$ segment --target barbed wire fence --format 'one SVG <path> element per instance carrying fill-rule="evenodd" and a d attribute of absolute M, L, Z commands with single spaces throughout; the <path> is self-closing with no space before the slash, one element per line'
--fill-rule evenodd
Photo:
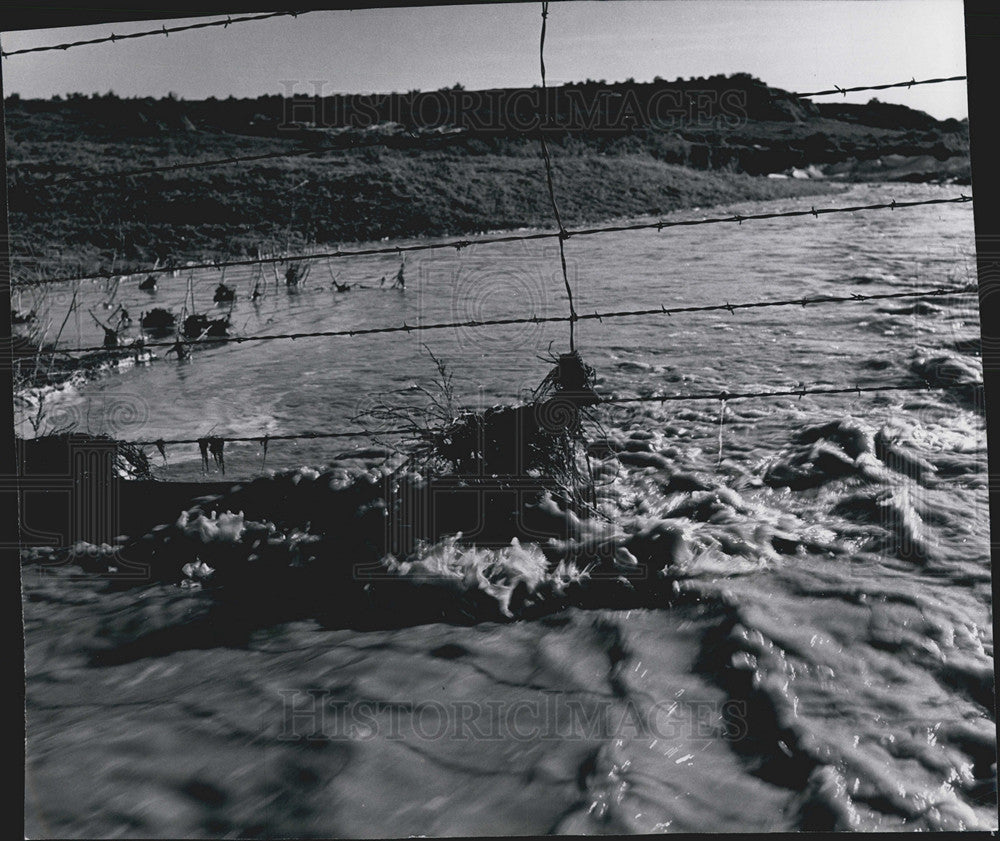
<path fill-rule="evenodd" d="M 355 337 L 378 334 L 543 323 L 569 323 L 569 351 L 575 352 L 575 325 L 579 321 L 726 311 L 733 316 L 737 311 L 777 307 L 851 303 L 895 299 L 919 299 L 973 293 L 979 288 L 974 284 L 909 292 L 839 296 L 815 296 L 791 299 L 674 307 L 660 306 L 626 310 L 577 313 L 566 267 L 565 242 L 573 237 L 718 224 L 738 224 L 760 220 L 810 217 L 972 202 L 971 196 L 880 203 L 677 220 L 672 219 L 568 229 L 564 226 L 555 192 L 552 162 L 544 131 L 538 132 L 549 199 L 556 227 L 555 231 L 462 238 L 441 242 L 280 255 L 234 260 L 190 262 L 183 266 L 152 266 L 127 273 L 147 275 L 229 267 L 277 265 L 424 251 L 557 239 L 569 315 L 531 316 L 449 322 L 241 336 L 206 336 L 187 344 L 214 345 L 314 338 Z M 969 390 L 982 384 L 898 383 L 844 387 L 809 387 L 802 383 L 794 388 L 736 392 L 721 391 L 623 397 L 600 396 L 597 405 L 699 401 L 715 401 L 721 403 L 720 431 L 726 403 L 734 400 L 872 393 Z M 295 149 L 163 165 L 118 172 L 66 176 L 49 180 L 44 187 L 131 178 L 173 171 L 318 155 L 368 146 L 404 145 L 410 139 L 394 135 L 355 138 L 323 148 Z M 204 460 L 208 451 L 221 460 L 225 443 L 261 443 L 265 452 L 270 441 L 341 439 L 371 436 L 370 429 L 332 432 L 311 431 L 244 436 L 218 435 L 121 442 L 138 446 L 156 446 L 163 454 L 167 445 L 198 444 Z M 154 36 L 304 14 L 290 11 L 238 17 L 127 34 L 3 52 L 2 58 Z M 835 86 L 831 89 L 791 94 L 803 98 L 961 81 L 967 77 L 955 76 L 852 87 Z M 19 289 L 62 283 L 78 283 L 124 277 L 111 271 L 40 278 L 16 284 Z M 545 44 L 549 3 L 542 1 L 542 22 L 539 43 L 543 124 L 546 118 L 547 86 L 545 60 Z M 140 353 L 156 347 L 174 347 L 178 342 L 146 342 L 144 338 L 131 345 L 113 349 L 121 353 Z M 45 350 L 55 355 L 110 351 L 106 345 Z M 413 429 L 380 429 L 379 435 L 410 435 Z M 448 144 L 454 137 L 420 137 L 421 142 Z"/>
<path fill-rule="evenodd" d="M 967 392 L 980 388 L 980 384 L 958 383 L 940 384 L 902 382 L 869 386 L 860 385 L 837 387 L 808 387 L 803 384 L 793 388 L 739 392 L 721 391 L 623 397 L 601 397 L 595 405 L 620 405 L 636 403 L 655 403 L 704 401 L 723 402 L 766 398 L 819 396 L 899 392 L 937 392 L 960 391 Z M 271 441 L 310 440 L 370 437 L 371 429 L 332 432 L 310 431 L 284 434 L 230 435 L 123 441 L 134 446 L 155 446 L 197 444 L 208 442 L 239 443 L 259 443 L 265 446 Z M 414 435 L 413 428 L 378 429 L 378 435 Z"/>
<path fill-rule="evenodd" d="M 638 309 L 572 313 L 566 316 L 556 315 L 481 319 L 423 324 L 407 324 L 338 330 L 308 331 L 243 336 L 209 336 L 189 342 L 194 346 L 203 346 L 317 338 L 355 337 L 367 335 L 420 332 L 447 329 L 477 328 L 550 323 L 572 323 L 585 320 L 600 321 L 645 316 L 672 316 L 677 314 L 727 311 L 731 314 L 743 310 L 790 306 L 807 306 L 835 303 L 855 303 L 878 300 L 921 299 L 975 293 L 978 288 L 974 283 L 962 286 L 944 287 L 915 292 L 883 293 L 874 294 L 854 293 L 848 296 L 817 295 L 792 299 L 671 307 L 663 305 Z M 177 341 L 161 341 L 147 342 L 143 340 L 114 349 L 126 355 L 158 347 L 174 348 Z M 110 351 L 106 345 L 58 349 L 57 353 L 68 354 Z"/>

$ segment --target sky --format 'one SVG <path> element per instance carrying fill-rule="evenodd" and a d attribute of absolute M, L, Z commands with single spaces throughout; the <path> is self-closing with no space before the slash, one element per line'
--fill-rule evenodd
<path fill-rule="evenodd" d="M 218 28 L 4 58 L 2 65 L 4 95 L 15 92 L 25 98 L 112 91 L 121 96 L 254 97 L 266 93 L 321 93 L 431 90 L 460 83 L 469 89 L 539 84 L 540 3 L 493 3 L 481 5 L 324 11 Z M 550 6 L 546 46 L 548 84 L 591 79 L 644 81 L 744 71 L 785 90 L 803 91 L 966 74 L 963 0 L 559 0 Z M 199 18 L 0 33 L 0 43 L 5 51 L 212 19 Z M 942 118 L 967 116 L 967 95 L 964 81 L 874 93 L 881 101 L 902 103 Z M 846 102 L 867 102 L 872 92 L 836 97 Z"/>

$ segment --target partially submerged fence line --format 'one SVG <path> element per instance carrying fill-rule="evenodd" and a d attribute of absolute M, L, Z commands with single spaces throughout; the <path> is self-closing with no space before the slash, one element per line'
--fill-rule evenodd
<path fill-rule="evenodd" d="M 958 390 L 967 391 L 978 387 L 982 387 L 982 383 L 921 384 L 899 383 L 873 386 L 851 386 L 810 388 L 803 385 L 791 389 L 739 392 L 721 391 L 655 396 L 604 398 L 600 399 L 600 404 L 657 403 L 681 401 L 705 400 L 729 402 L 734 400 L 783 397 L 801 397 L 814 395 L 857 394 L 885 392 L 912 391 L 917 392 Z"/>
<path fill-rule="evenodd" d="M 311 431 L 287 434 L 262 434 L 247 436 L 219 435 L 209 435 L 191 438 L 164 439 L 122 442 L 136 446 L 147 446 L 196 444 L 216 438 L 232 443 L 246 443 L 295 440 L 326 439 L 334 439 L 358 437 L 366 437 L 372 434 L 371 430 L 354 430 L 337 432 L 319 432 Z M 389 435 L 412 434 L 412 429 L 377 430 L 378 435 Z"/>
<path fill-rule="evenodd" d="M 786 397 L 796 397 L 850 394 L 864 394 L 890 392 L 934 392 L 960 390 L 965 392 L 982 384 L 934 384 L 895 383 L 875 386 L 829 387 L 810 388 L 803 385 L 790 389 L 737 392 L 724 391 L 635 397 L 603 397 L 596 404 L 611 406 L 635 403 L 655 403 L 701 401 L 720 401 L 724 404 L 735 400 Z M 210 435 L 188 438 L 124 441 L 120 443 L 138 447 L 155 446 L 164 458 L 166 446 L 198 444 L 204 458 L 209 451 L 217 456 L 220 464 L 225 443 L 260 443 L 266 455 L 268 443 L 274 441 L 337 439 L 378 435 L 414 435 L 415 429 L 405 429 L 363 430 L 336 432 L 306 432 L 286 434 L 263 434 L 247 436 L 223 435 Z"/>
<path fill-rule="evenodd" d="M 479 328 L 497 326 L 570 322 L 588 320 L 602 321 L 628 317 L 653 316 L 720 311 L 727 311 L 732 314 L 739 310 L 792 306 L 806 306 L 835 303 L 854 303 L 879 300 L 932 298 L 973 293 L 979 288 L 974 283 L 957 287 L 941 287 L 922 291 L 872 294 L 854 293 L 847 296 L 822 295 L 780 300 L 673 307 L 662 305 L 658 307 L 577 314 L 566 316 L 537 316 L 471 320 L 410 325 L 406 324 L 390 326 L 336 330 L 297 332 L 244 336 L 206 337 L 185 343 L 193 346 L 206 345 L 240 344 L 250 342 L 360 336 L 404 332 L 408 333 L 444 329 Z M 143 342 L 116 348 L 123 353 L 135 352 L 158 347 L 174 348 L 180 340 Z M 63 354 L 108 351 L 108 347 L 102 345 L 85 347 L 58 349 L 54 352 Z"/>

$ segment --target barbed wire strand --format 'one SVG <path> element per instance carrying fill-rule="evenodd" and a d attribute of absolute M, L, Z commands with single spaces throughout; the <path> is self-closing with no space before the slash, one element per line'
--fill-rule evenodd
<path fill-rule="evenodd" d="M 606 397 L 599 400 L 599 404 L 656 403 L 676 401 L 699 400 L 724 401 L 773 397 L 801 397 L 813 395 L 863 394 L 880 392 L 966 390 L 982 388 L 984 383 L 978 382 L 971 383 L 925 384 L 904 383 L 873 386 L 850 386 L 819 388 L 810 388 L 803 386 L 789 389 L 745 392 L 733 392 L 725 391 L 634 397 Z"/>
<path fill-rule="evenodd" d="M 812 216 L 816 218 L 825 215 L 876 210 L 893 210 L 923 206 L 966 203 L 974 199 L 962 193 L 959 197 L 898 202 L 894 200 L 875 204 L 801 210 L 683 220 L 659 220 L 655 222 L 614 225 L 553 232 L 549 231 L 530 234 L 514 234 L 443 242 L 361 249 L 338 250 L 308 254 L 250 258 L 241 260 L 207 261 L 179 266 L 148 267 L 126 272 L 101 272 L 77 275 L 59 276 L 31 281 L 18 281 L 14 286 L 23 288 L 54 283 L 88 280 L 100 280 L 137 275 L 267 264 L 278 264 L 348 257 L 386 255 L 447 249 L 461 250 L 474 246 L 587 236 L 618 232 L 650 230 L 729 223 L 741 224 L 746 221 Z"/>
<path fill-rule="evenodd" d="M 567 322 L 572 319 L 576 321 L 613 319 L 631 317 L 721 311 L 734 313 L 738 310 L 834 303 L 852 303 L 880 300 L 930 298 L 974 293 L 978 288 L 975 283 L 959 287 L 941 287 L 925 291 L 870 294 L 854 293 L 848 296 L 816 296 L 781 300 L 672 307 L 661 306 L 640 309 L 548 316 L 536 316 L 483 319 L 410 325 L 406 324 L 390 326 L 336 330 L 299 332 L 244 336 L 206 337 L 186 342 L 179 340 L 144 342 L 140 345 L 128 345 L 115 348 L 100 346 L 58 349 L 54 352 L 63 354 L 105 351 L 116 351 L 125 355 L 156 347 L 176 347 L 179 341 L 189 346 L 213 344 L 240 344 L 249 342 L 361 336 L 402 332 L 417 332 L 433 330 Z"/>
<path fill-rule="evenodd" d="M 801 397 L 815 395 L 857 394 L 908 391 L 917 392 L 959 390 L 982 387 L 982 383 L 954 384 L 933 384 L 895 383 L 886 385 L 812 388 L 801 386 L 791 389 L 736 392 L 724 391 L 637 397 L 602 397 L 597 401 L 597 405 L 618 405 L 631 403 L 691 401 L 725 401 L 779 397 Z M 196 444 L 214 439 L 228 443 L 260 443 L 284 440 L 303 440 L 360 437 L 376 435 L 413 435 L 417 433 L 412 429 L 398 429 L 382 430 L 375 429 L 339 432 L 308 432 L 284 434 L 262 434 L 247 436 L 235 436 L 211 434 L 192 438 L 164 439 L 118 442 L 136 447 Z"/>
<path fill-rule="evenodd" d="M 94 45 L 104 43 L 115 43 L 119 41 L 159 35 L 169 36 L 171 33 L 216 27 L 226 28 L 233 24 L 257 21 L 278 17 L 290 16 L 295 17 L 313 10 L 304 10 L 300 11 L 285 11 L 237 17 L 228 17 L 224 20 L 217 20 L 173 27 L 162 26 L 158 29 L 120 35 L 113 33 L 109 36 L 45 46 L 6 51 L 0 53 L 3 58 L 25 54 L 68 49 L 88 45 Z"/>
<path fill-rule="evenodd" d="M 568 299 L 569 313 L 569 348 L 571 353 L 575 352 L 575 326 L 576 316 L 571 285 L 569 281 L 565 253 L 565 242 L 567 235 L 562 220 L 554 190 L 552 164 L 544 132 L 540 132 L 539 136 L 542 156 L 545 168 L 548 194 L 558 230 L 558 244 L 562 275 Z M 541 14 L 542 20 L 539 51 L 541 78 L 541 119 L 543 124 L 548 116 L 546 72 L 544 53 L 549 1 L 543 0 Z"/>
<path fill-rule="evenodd" d="M 335 432 L 308 432 L 284 434 L 262 434 L 247 436 L 236 436 L 209 434 L 200 437 L 179 439 L 162 439 L 143 441 L 126 441 L 120 442 L 134 446 L 147 446 L 197 444 L 214 438 L 229 443 L 258 443 L 289 440 L 336 439 L 342 438 L 363 437 L 374 435 L 392 435 L 413 434 L 413 429 L 392 429 L 390 430 L 358 430 Z"/>
<path fill-rule="evenodd" d="M 877 85 L 859 86 L 846 88 L 834 85 L 833 89 L 802 93 L 796 92 L 791 95 L 799 98 L 840 94 L 845 95 L 852 92 L 875 91 L 896 88 L 910 88 L 914 86 L 967 80 L 967 76 L 963 75 L 935 78 L 920 80 L 911 79 L 907 82 L 900 82 Z"/>

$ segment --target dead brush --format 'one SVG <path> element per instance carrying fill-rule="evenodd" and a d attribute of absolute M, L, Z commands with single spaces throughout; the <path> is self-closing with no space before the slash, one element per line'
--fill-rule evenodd
<path fill-rule="evenodd" d="M 395 391 L 382 396 L 376 404 L 353 419 L 369 431 L 374 440 L 405 458 L 396 475 L 409 468 L 429 477 L 459 479 L 468 485 L 479 483 L 493 487 L 519 484 L 526 480 L 540 491 L 549 491 L 577 514 L 596 513 L 596 493 L 587 450 L 586 409 L 600 401 L 593 389 L 594 371 L 575 351 L 547 359 L 555 365 L 526 402 L 515 405 L 495 405 L 479 411 L 461 405 L 456 396 L 452 372 L 424 345 L 438 372 L 431 385 Z M 406 429 L 410 435 L 390 443 L 379 438 L 378 428 Z M 400 398 L 411 397 L 417 392 L 425 398 L 424 405 L 400 404 Z"/>
<path fill-rule="evenodd" d="M 11 360 L 15 395 L 22 393 L 27 389 L 44 383 L 49 370 L 55 361 L 56 347 L 69 316 L 76 309 L 78 289 L 74 289 L 72 301 L 54 341 L 49 336 L 53 323 L 53 303 L 50 299 L 49 289 L 35 290 L 28 317 L 12 322 L 11 336 Z"/>
<path fill-rule="evenodd" d="M 63 470 L 66 456 L 71 447 L 93 447 L 93 454 L 107 453 L 116 476 L 127 479 L 154 479 L 149 459 L 142 447 L 128 442 L 116 440 L 107 434 L 83 432 L 70 426 L 62 426 L 48 431 L 31 439 L 17 439 L 17 454 L 19 471 L 22 475 L 47 473 L 56 475 Z"/>
<path fill-rule="evenodd" d="M 296 262 L 289 265 L 285 272 L 285 285 L 291 287 L 297 287 L 304 284 L 311 271 L 311 266 Z"/>

